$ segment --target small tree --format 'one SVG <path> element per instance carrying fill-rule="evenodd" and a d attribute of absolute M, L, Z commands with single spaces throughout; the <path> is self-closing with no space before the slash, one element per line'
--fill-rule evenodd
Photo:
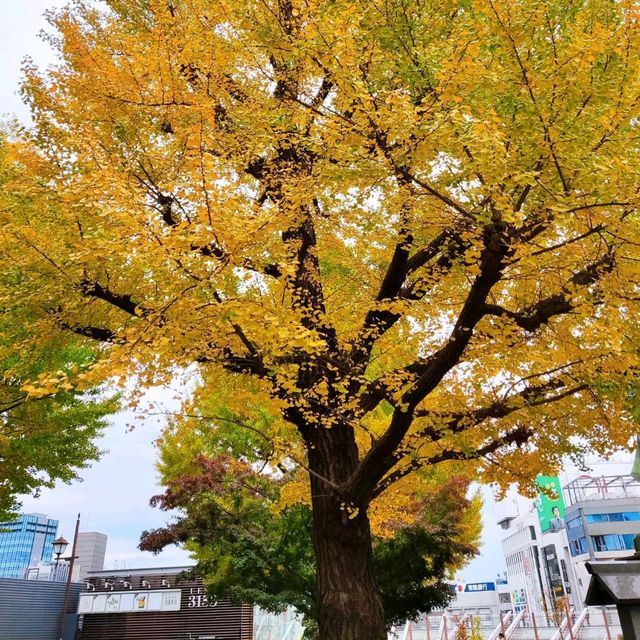
<path fill-rule="evenodd" d="M 212 599 L 227 598 L 235 602 L 252 602 L 272 612 L 279 612 L 292 605 L 302 614 L 309 639 L 317 632 L 318 610 L 313 549 L 311 542 L 312 520 L 309 501 L 287 505 L 285 494 L 295 488 L 297 473 L 264 474 L 219 451 L 215 456 L 200 436 L 198 443 L 188 440 L 181 431 L 169 435 L 164 447 L 163 480 L 169 486 L 165 494 L 153 498 L 152 503 L 165 510 L 179 509 L 183 515 L 166 527 L 143 533 L 140 547 L 144 550 L 158 552 L 169 544 L 184 544 L 199 560 L 197 574 L 202 576 Z M 400 624 L 432 609 L 446 606 L 452 596 L 450 585 L 442 578 L 451 575 L 476 553 L 480 529 L 480 502 L 478 496 L 467 500 L 468 481 L 456 477 L 442 480 L 440 485 L 426 495 L 416 496 L 411 507 L 415 514 L 408 525 L 406 515 L 386 524 L 374 538 L 374 565 L 384 607 L 386 625 Z M 189 458 L 194 449 L 208 452 Z"/>
<path fill-rule="evenodd" d="M 552 624 L 556 626 L 561 640 L 564 638 L 562 627 L 564 621 L 568 619 L 568 624 L 573 624 L 568 615 L 568 602 L 566 596 L 561 596 L 552 598 L 552 605 L 551 609 L 548 613 L 548 617 Z"/>
<path fill-rule="evenodd" d="M 638 9 L 633 0 L 466 0 L 462 2 L 307 0 L 110 0 L 97 8 L 80 0 L 53 17 L 60 64 L 43 75 L 28 64 L 24 91 L 33 109 L 35 153 L 25 149 L 18 162 L 40 181 L 15 179 L 10 189 L 39 197 L 38 215 L 3 206 L 0 252 L 21 274 L 21 284 L 3 283 L 3 296 L 40 313 L 37 326 L 104 342 L 104 354 L 84 384 L 135 372 L 142 383 L 168 381 L 179 368 L 197 366 L 199 386 L 190 412 L 218 416 L 212 427 L 222 438 L 227 428 L 264 434 L 257 454 L 273 468 L 294 465 L 309 477 L 321 640 L 383 640 L 386 636 L 382 601 L 375 575 L 370 515 L 389 504 L 397 514 L 413 483 L 428 482 L 433 467 L 466 463 L 466 474 L 500 482 L 528 481 L 567 454 L 580 456 L 586 442 L 601 455 L 628 444 L 629 432 L 617 399 L 600 395 L 595 381 L 607 378 L 620 385 L 637 364 L 639 162 L 637 144 L 640 87 Z"/>

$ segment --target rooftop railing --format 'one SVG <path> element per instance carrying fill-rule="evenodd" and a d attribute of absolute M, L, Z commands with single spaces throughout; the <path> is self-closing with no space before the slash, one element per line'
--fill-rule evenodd
<path fill-rule="evenodd" d="M 568 483 L 563 489 L 566 507 L 579 503 L 598 500 L 629 498 L 640 498 L 640 482 L 630 475 L 598 476 L 583 475 Z"/>

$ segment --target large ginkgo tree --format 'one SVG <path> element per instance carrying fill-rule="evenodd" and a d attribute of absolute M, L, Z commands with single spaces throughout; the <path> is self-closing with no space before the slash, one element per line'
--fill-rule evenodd
<path fill-rule="evenodd" d="M 190 412 L 206 401 L 212 429 L 258 432 L 267 472 L 306 473 L 312 510 L 319 629 L 321 640 L 384 640 L 384 617 L 372 561 L 370 514 L 402 514 L 402 502 L 435 467 L 465 468 L 468 477 L 522 483 L 588 446 L 603 454 L 629 443 L 630 429 L 613 389 L 621 387 L 636 368 L 639 246 L 640 17 L 635 0 L 113 0 L 97 4 L 79 1 L 51 17 L 59 63 L 44 72 L 27 63 L 24 91 L 33 111 L 34 130 L 13 144 L 14 192 L 39 200 L 39 210 L 2 209 L 1 258 L 22 273 L 13 295 L 35 315 L 34 336 L 66 331 L 104 344 L 101 361 L 83 377 L 88 387 L 110 376 L 138 376 L 139 384 L 165 382 L 188 366 L 196 367 L 199 383 Z M 56 383 L 31 384 L 31 393 L 47 393 Z"/>

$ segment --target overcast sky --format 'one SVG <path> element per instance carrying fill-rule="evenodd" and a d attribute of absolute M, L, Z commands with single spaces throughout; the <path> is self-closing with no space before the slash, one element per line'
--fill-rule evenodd
<path fill-rule="evenodd" d="M 81 531 L 101 531 L 108 535 L 106 569 L 117 567 L 171 566 L 188 562 L 187 553 L 173 547 L 156 557 L 136 549 L 141 530 L 160 526 L 166 519 L 166 515 L 148 507 L 149 497 L 160 492 L 155 466 L 156 453 L 153 443 L 158 436 L 162 425 L 160 420 L 148 420 L 130 433 L 126 426 L 135 421 L 130 414 L 124 413 L 114 417 L 104 438 L 98 445 L 107 452 L 100 461 L 81 473 L 83 481 L 43 491 L 39 498 L 24 497 L 24 510 L 44 513 L 60 521 L 59 532 L 71 541 L 76 514 L 81 512 Z M 62 6 L 63 0 L 0 0 L 0 113 L 7 117 L 17 117 L 26 124 L 29 120 L 28 111 L 18 96 L 21 62 L 27 55 L 44 67 L 54 60 L 47 44 L 38 39 L 38 33 L 49 26 L 42 15 L 45 10 Z M 505 568 L 496 517 L 490 489 L 484 487 L 485 505 L 483 509 L 484 541 L 480 556 L 460 574 L 467 581 L 490 581 Z M 148 395 L 154 401 L 161 400 L 168 410 L 175 409 L 174 390 L 155 390 Z M 599 473 L 629 473 L 631 456 L 621 456 L 621 464 L 608 464 L 600 468 Z"/>
<path fill-rule="evenodd" d="M 21 63 L 25 56 L 29 56 L 45 65 L 52 59 L 48 45 L 40 40 L 36 35 L 43 29 L 48 26 L 43 16 L 45 10 L 63 6 L 62 0 L 0 0 L 0 114 L 13 116 L 18 115 L 22 121 L 28 118 L 28 112 L 17 94 L 19 86 Z"/>

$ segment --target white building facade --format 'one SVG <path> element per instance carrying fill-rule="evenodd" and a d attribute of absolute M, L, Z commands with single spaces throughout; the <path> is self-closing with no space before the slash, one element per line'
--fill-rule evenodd
<path fill-rule="evenodd" d="M 526 608 L 538 617 L 554 609 L 557 598 L 565 598 L 577 613 L 583 609 L 589 581 L 584 561 L 616 558 L 632 555 L 634 537 L 640 534 L 640 483 L 629 475 L 597 476 L 581 475 L 565 484 L 555 502 L 541 496 L 536 500 L 515 496 L 498 504 L 498 523 L 502 529 L 502 545 L 506 563 L 510 595 L 516 613 Z M 541 505 L 547 499 L 548 505 Z"/>
<path fill-rule="evenodd" d="M 507 570 L 507 578 L 512 604 L 516 612 L 526 609 L 541 619 L 549 612 L 553 610 L 557 599 L 563 597 L 577 610 L 582 609 L 582 602 L 576 597 L 577 581 L 570 558 L 568 543 L 564 529 L 548 529 L 543 532 L 535 501 L 518 496 L 515 500 L 511 500 L 502 510 L 502 514 L 498 523 L 503 531 L 502 544 Z"/>

